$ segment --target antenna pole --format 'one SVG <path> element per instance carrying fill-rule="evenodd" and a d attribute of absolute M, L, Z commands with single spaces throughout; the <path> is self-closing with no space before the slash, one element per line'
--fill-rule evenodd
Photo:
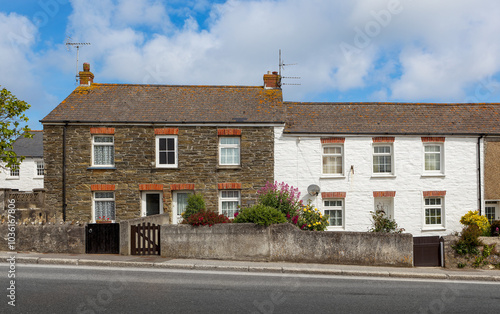
<path fill-rule="evenodd" d="M 76 60 L 76 83 L 78 83 L 78 77 L 79 77 L 78 73 L 78 69 L 79 53 L 79 47 L 85 45 L 90 45 L 90 43 L 75 43 L 69 42 L 69 38 L 70 39 L 69 37 L 66 43 L 67 46 L 76 46 L 77 51 Z"/>

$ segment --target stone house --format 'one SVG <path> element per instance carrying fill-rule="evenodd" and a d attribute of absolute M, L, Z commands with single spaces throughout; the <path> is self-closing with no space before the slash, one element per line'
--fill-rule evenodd
<path fill-rule="evenodd" d="M 314 103 L 284 102 L 287 112 L 286 125 L 275 127 L 275 180 L 285 182 L 298 188 L 305 201 L 311 201 L 322 211 L 330 216 L 330 230 L 367 231 L 371 226 L 371 212 L 381 208 L 389 216 L 395 219 L 398 225 L 414 235 L 445 235 L 461 230 L 460 217 L 470 210 L 479 210 L 490 219 L 500 219 L 498 204 L 500 197 L 500 104 L 432 104 L 398 103 Z"/>
<path fill-rule="evenodd" d="M 183 86 L 161 85 L 105 84 L 93 82 L 94 77 L 88 64 L 84 64 L 84 71 L 80 73 L 80 85 L 69 96 L 41 121 L 44 129 L 45 186 L 47 190 L 46 207 L 53 209 L 56 220 L 88 222 L 103 220 L 118 221 L 161 213 L 170 213 L 172 223 L 178 223 L 189 193 L 203 193 L 207 208 L 232 216 L 239 206 L 247 206 L 256 203 L 258 189 L 274 178 L 274 127 L 283 125 L 284 117 L 278 73 L 266 73 L 263 86 Z"/>
<path fill-rule="evenodd" d="M 33 138 L 18 137 L 13 144 L 13 150 L 17 155 L 26 157 L 17 169 L 8 169 L 0 168 L 0 189 L 5 189 L 21 191 L 31 191 L 41 189 L 45 186 L 43 181 L 44 175 L 43 146 L 43 132 L 32 130 Z"/>

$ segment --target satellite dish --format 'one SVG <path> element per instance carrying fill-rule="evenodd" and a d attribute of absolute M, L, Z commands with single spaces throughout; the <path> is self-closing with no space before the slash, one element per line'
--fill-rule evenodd
<path fill-rule="evenodd" d="M 312 184 L 313 185 L 309 185 L 307 189 L 308 193 L 312 196 L 316 196 L 318 195 L 320 191 L 320 187 L 318 185 Z"/>

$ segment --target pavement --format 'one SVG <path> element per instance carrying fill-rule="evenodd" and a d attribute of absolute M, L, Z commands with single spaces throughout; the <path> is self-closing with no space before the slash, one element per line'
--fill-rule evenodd
<path fill-rule="evenodd" d="M 322 264 L 276 262 L 259 262 L 218 260 L 174 259 L 157 256 L 130 256 L 115 254 L 71 254 L 0 251 L 0 263 L 9 263 L 11 256 L 15 256 L 15 264 L 31 264 L 89 266 L 108 267 L 137 267 L 171 269 L 252 272 L 295 274 L 351 276 L 374 277 L 409 278 L 422 279 L 474 281 L 500 282 L 500 270 L 460 269 L 450 269 L 438 267 L 395 267 Z"/>

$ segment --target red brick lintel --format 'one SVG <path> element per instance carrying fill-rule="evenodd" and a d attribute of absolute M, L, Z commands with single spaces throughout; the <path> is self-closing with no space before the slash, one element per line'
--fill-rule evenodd
<path fill-rule="evenodd" d="M 195 184 L 171 184 L 170 186 L 170 190 L 172 191 L 185 190 L 194 190 L 195 188 Z"/>
<path fill-rule="evenodd" d="M 395 141 L 395 137 L 373 137 L 372 139 L 374 143 L 382 143 L 384 142 L 391 143 Z"/>
<path fill-rule="evenodd" d="M 115 189 L 115 185 L 113 184 L 92 184 L 91 187 L 91 191 L 114 191 Z"/>
<path fill-rule="evenodd" d="M 218 188 L 219 190 L 232 189 L 241 189 L 242 184 L 240 183 L 218 183 Z"/>
<path fill-rule="evenodd" d="M 91 127 L 90 129 L 90 133 L 93 134 L 101 134 L 114 135 L 115 133 L 115 128 L 97 127 Z"/>
<path fill-rule="evenodd" d="M 346 196 L 346 192 L 321 192 L 321 195 L 322 199 L 335 198 L 345 198 Z"/>
<path fill-rule="evenodd" d="M 155 135 L 176 135 L 179 133 L 179 129 L 177 128 L 157 128 L 153 131 L 155 131 Z"/>
<path fill-rule="evenodd" d="M 396 193 L 396 191 L 373 191 L 373 197 L 395 197 Z"/>
<path fill-rule="evenodd" d="M 142 191 L 162 191 L 163 189 L 163 185 L 161 184 L 139 184 L 139 190 Z"/>
<path fill-rule="evenodd" d="M 422 142 L 445 142 L 445 137 L 421 137 Z"/>
<path fill-rule="evenodd" d="M 426 197 L 441 197 L 446 195 L 446 191 L 423 191 L 423 196 Z"/>
<path fill-rule="evenodd" d="M 240 136 L 242 131 L 241 129 L 218 129 L 217 132 L 218 132 L 218 136 L 226 136 L 230 135 L 235 136 Z"/>
<path fill-rule="evenodd" d="M 343 144 L 345 142 L 345 138 L 336 137 L 333 137 L 329 138 L 321 138 L 321 143 L 324 144 L 336 143 L 337 144 Z"/>

